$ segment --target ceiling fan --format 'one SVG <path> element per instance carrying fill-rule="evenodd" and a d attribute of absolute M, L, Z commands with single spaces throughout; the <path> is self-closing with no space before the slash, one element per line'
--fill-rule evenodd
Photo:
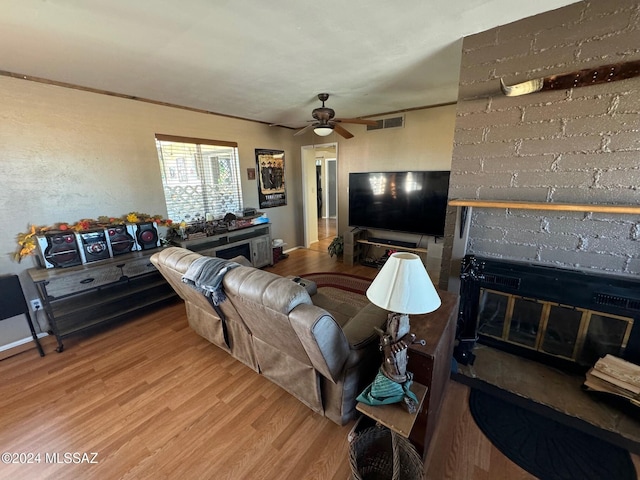
<path fill-rule="evenodd" d="M 335 118 L 335 111 L 329 107 L 325 107 L 325 102 L 329 97 L 329 93 L 320 93 L 317 98 L 322 102 L 322 107 L 316 108 L 312 111 L 312 117 L 316 120 L 311 120 L 311 124 L 297 131 L 294 135 L 300 135 L 313 128 L 315 133 L 320 136 L 326 136 L 334 131 L 347 139 L 352 138 L 353 134 L 340 125 L 340 123 L 349 123 L 376 126 L 377 122 L 373 120 L 368 120 L 355 118 L 351 119 L 345 118 Z"/>

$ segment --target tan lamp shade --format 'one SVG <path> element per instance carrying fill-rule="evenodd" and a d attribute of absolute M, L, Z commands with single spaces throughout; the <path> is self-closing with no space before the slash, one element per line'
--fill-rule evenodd
<path fill-rule="evenodd" d="M 390 256 L 368 289 L 366 295 L 371 302 L 379 307 L 392 312 L 407 314 L 420 314 L 432 312 L 441 306 L 441 301 L 420 257 L 412 253 L 398 252 Z"/>

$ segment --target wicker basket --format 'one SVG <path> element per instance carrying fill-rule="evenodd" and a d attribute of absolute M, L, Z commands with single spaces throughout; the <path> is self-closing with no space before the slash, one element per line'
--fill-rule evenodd
<path fill-rule="evenodd" d="M 355 438 L 351 441 L 349 454 L 352 473 L 352 478 L 356 480 L 424 480 L 424 467 L 422 459 L 408 439 L 393 433 L 387 427 L 373 426 L 356 433 Z"/>

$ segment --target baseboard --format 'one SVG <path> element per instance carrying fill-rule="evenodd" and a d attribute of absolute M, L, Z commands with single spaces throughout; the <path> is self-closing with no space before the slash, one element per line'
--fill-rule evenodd
<path fill-rule="evenodd" d="M 33 349 L 37 352 L 37 348 L 32 337 L 27 337 L 2 346 L 0 346 L 0 361 L 26 351 Z M 55 344 L 55 338 L 47 333 L 39 333 L 37 336 L 42 346 L 51 344 Z"/>

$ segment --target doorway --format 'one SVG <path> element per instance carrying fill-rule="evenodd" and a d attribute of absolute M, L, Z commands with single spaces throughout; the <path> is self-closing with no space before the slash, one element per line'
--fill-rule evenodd
<path fill-rule="evenodd" d="M 306 249 L 317 247 L 319 242 L 323 245 L 323 240 L 335 238 L 337 232 L 338 192 L 337 185 L 337 143 L 321 144 L 323 145 L 302 146 L 302 157 L 304 232 L 304 240 Z"/>
<path fill-rule="evenodd" d="M 321 173 L 320 177 L 322 189 L 320 197 L 321 197 L 321 215 L 319 215 L 318 234 L 318 240 L 329 238 L 333 239 L 337 233 L 337 204 L 338 200 L 337 179 L 337 162 L 336 158 L 325 158 L 322 165 L 316 167 Z"/>

